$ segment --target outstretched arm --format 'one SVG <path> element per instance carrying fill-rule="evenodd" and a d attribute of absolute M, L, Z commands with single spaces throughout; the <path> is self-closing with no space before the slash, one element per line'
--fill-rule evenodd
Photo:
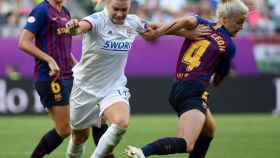
<path fill-rule="evenodd" d="M 175 20 L 168 24 L 162 26 L 156 30 L 156 35 L 159 36 L 168 34 L 170 35 L 174 35 L 178 34 L 178 31 L 181 31 L 183 29 L 188 30 L 192 30 L 196 27 L 198 23 L 196 18 L 193 16 L 185 16 L 187 17 L 180 18 Z"/>
<path fill-rule="evenodd" d="M 76 35 L 90 31 L 92 29 L 94 29 L 92 28 L 96 26 L 92 26 L 88 21 L 84 20 L 81 20 L 81 21 L 77 19 L 71 19 L 70 21 L 66 23 L 66 28 L 67 28 L 69 33 L 72 35 Z"/>
<path fill-rule="evenodd" d="M 203 25 L 198 25 L 198 26 L 191 30 L 187 29 L 182 29 L 175 31 L 171 33 L 170 34 L 170 35 L 174 35 L 179 36 L 192 40 L 200 40 L 204 39 L 205 36 L 210 34 L 211 33 L 211 29 L 207 26 Z"/>
<path fill-rule="evenodd" d="M 207 26 L 202 25 L 198 25 L 198 22 L 196 17 L 192 16 L 186 16 L 186 17 L 174 20 L 174 21 L 168 24 L 164 24 L 150 25 L 146 33 L 140 34 L 147 40 L 153 40 L 157 38 L 162 35 L 173 35 L 180 36 L 193 40 L 199 40 L 203 39 L 203 36 L 208 35 L 209 35 L 211 31 L 209 27 Z"/>

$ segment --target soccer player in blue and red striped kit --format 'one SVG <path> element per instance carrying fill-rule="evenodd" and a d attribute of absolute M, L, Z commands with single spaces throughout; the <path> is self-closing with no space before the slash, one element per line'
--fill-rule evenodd
<path fill-rule="evenodd" d="M 180 35 L 177 30 L 193 29 L 199 25 L 204 25 L 209 26 L 212 30 L 211 34 L 206 36 L 201 40 L 197 40 L 193 41 L 186 39 L 183 45 L 177 62 L 176 79 L 172 87 L 169 99 L 171 105 L 179 117 L 178 121 L 177 136 L 171 137 L 165 137 L 146 145 L 142 149 L 132 146 L 128 146 L 125 150 L 127 155 L 132 158 L 145 158 L 154 155 L 164 155 L 180 153 L 189 153 L 189 158 L 204 158 L 208 149 L 215 132 L 215 124 L 214 119 L 208 107 L 208 97 L 207 88 L 211 83 L 217 86 L 229 72 L 231 61 L 235 53 L 235 46 L 231 38 L 240 31 L 248 13 L 248 7 L 240 0 L 220 0 L 217 10 L 217 22 L 211 22 L 198 16 L 194 16 L 190 15 L 176 20 L 170 24 L 163 26 L 156 30 L 151 39 L 164 34 L 169 34 Z"/>
<path fill-rule="evenodd" d="M 77 61 L 71 53 L 72 36 L 68 32 L 64 25 L 71 19 L 69 11 L 64 6 L 64 0 L 45 0 L 34 8 L 28 18 L 25 26 L 19 37 L 19 48 L 25 52 L 35 57 L 35 66 L 34 71 L 35 87 L 40 97 L 40 99 L 43 105 L 47 110 L 54 124 L 54 128 L 48 131 L 41 139 L 31 156 L 33 158 L 40 158 L 50 153 L 59 146 L 70 133 L 69 120 L 69 97 L 72 87 L 73 81 L 72 72 L 72 68 Z M 107 126 L 103 124 L 102 128 L 93 127 L 94 139 L 96 145 L 101 135 L 106 131 Z M 113 158 L 113 155 L 110 155 L 106 158 Z M 32 42 L 35 38 L 35 44 Z"/>

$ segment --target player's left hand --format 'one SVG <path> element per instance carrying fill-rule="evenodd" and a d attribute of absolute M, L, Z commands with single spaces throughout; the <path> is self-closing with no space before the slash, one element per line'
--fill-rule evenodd
<path fill-rule="evenodd" d="M 205 38 L 205 36 L 212 34 L 211 33 L 211 29 L 207 26 L 203 25 L 199 25 L 193 30 L 188 31 L 188 39 L 195 40 L 201 40 Z"/>

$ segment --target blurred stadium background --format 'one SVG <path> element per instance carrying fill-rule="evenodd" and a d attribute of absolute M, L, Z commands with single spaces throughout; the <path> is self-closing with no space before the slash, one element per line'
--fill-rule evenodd
<path fill-rule="evenodd" d="M 208 158 L 280 158 L 280 152 L 280 121 L 278 117 L 273 117 L 280 115 L 280 0 L 244 0 L 249 7 L 251 11 L 243 30 L 235 40 L 237 47 L 237 53 L 232 66 L 231 74 L 225 82 L 211 93 L 210 100 L 210 108 L 216 116 L 218 127 L 217 137 L 210 150 Z M 0 158 L 27 158 L 42 133 L 51 126 L 51 121 L 47 118 L 45 110 L 41 106 L 38 96 L 35 92 L 32 85 L 33 59 L 17 49 L 17 36 L 31 10 L 40 0 L 0 0 L 0 137 Z M 146 43 L 142 38 L 137 38 L 129 56 L 127 68 L 128 84 L 132 94 L 131 103 L 133 114 L 129 131 L 116 151 L 118 158 L 125 157 L 122 152 L 123 147 L 128 144 L 142 145 L 156 138 L 167 135 L 175 135 L 176 117 L 169 105 L 167 99 L 175 67 L 176 58 L 182 42 L 181 38 L 170 36 L 166 36 L 152 43 Z M 151 22 L 167 22 L 174 18 L 179 17 L 191 12 L 213 20 L 215 10 L 218 0 L 132 0 L 132 13 L 137 14 Z M 95 0 L 67 0 L 67 6 L 74 17 L 80 18 L 102 9 L 103 5 L 96 5 Z M 80 56 L 81 45 L 80 36 L 73 40 L 73 51 L 76 56 Z M 50 157 L 55 158 L 65 157 L 67 141 Z M 87 148 L 87 157 L 94 147 L 90 139 Z M 168 156 L 174 158 L 187 157 L 183 155 Z"/>

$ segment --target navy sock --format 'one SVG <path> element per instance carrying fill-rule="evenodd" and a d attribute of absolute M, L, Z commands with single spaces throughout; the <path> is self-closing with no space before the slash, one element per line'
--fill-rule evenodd
<path fill-rule="evenodd" d="M 92 133 L 93 139 L 95 144 L 97 145 L 101 137 L 106 131 L 108 129 L 108 125 L 106 124 L 102 124 L 100 128 L 98 127 L 93 126 L 92 129 Z M 105 157 L 106 158 L 114 158 L 116 157 L 112 154 L 110 154 Z"/>
<path fill-rule="evenodd" d="M 60 145 L 63 141 L 63 140 L 58 134 L 55 129 L 52 129 L 42 137 L 39 143 L 33 152 L 31 158 L 41 158 L 45 155 L 50 153 Z"/>
<path fill-rule="evenodd" d="M 104 133 L 105 133 L 108 128 L 108 125 L 106 124 L 102 124 L 100 128 L 98 127 L 93 126 L 92 129 L 92 134 L 95 145 L 97 145 L 99 141 L 99 140 Z"/>
<path fill-rule="evenodd" d="M 204 158 L 208 150 L 210 144 L 213 138 L 212 137 L 204 136 L 199 136 L 199 137 L 196 142 L 193 150 L 191 154 L 190 152 L 189 158 Z"/>
<path fill-rule="evenodd" d="M 151 155 L 165 155 L 179 153 L 186 153 L 187 143 L 183 138 L 171 137 L 165 137 L 167 138 L 162 138 L 143 147 L 142 150 L 145 156 L 147 157 Z"/>

